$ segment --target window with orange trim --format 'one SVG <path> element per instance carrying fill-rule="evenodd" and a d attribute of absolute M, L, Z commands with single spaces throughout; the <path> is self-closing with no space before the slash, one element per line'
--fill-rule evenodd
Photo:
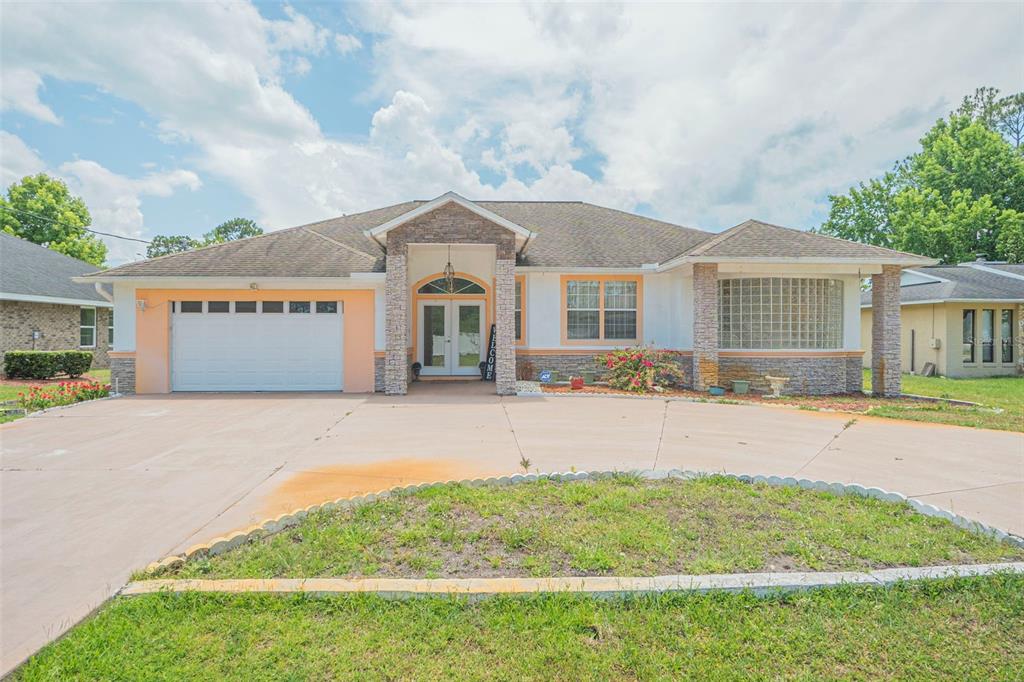
<path fill-rule="evenodd" d="M 566 341 L 635 342 L 640 336 L 639 322 L 640 278 L 599 278 L 601 279 L 571 278 L 564 280 L 564 337 Z"/>

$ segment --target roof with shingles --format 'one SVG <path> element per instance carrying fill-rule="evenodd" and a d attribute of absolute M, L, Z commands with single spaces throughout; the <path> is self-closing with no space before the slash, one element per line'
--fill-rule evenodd
<path fill-rule="evenodd" d="M 905 304 L 936 301 L 957 300 L 1015 300 L 1024 302 L 1024 279 L 1004 275 L 963 264 L 946 266 L 916 267 L 913 270 L 924 275 L 941 279 L 939 281 L 903 284 L 900 288 L 901 303 Z M 1012 265 L 984 263 L 985 268 L 992 268 L 1024 276 L 1024 265 Z M 862 293 L 861 305 L 871 305 L 870 291 Z"/>
<path fill-rule="evenodd" d="M 5 294 L 91 301 L 110 305 L 108 301 L 97 292 L 93 284 L 74 283 L 71 278 L 81 276 L 95 271 L 95 265 L 73 258 L 4 232 L 0 230 L 0 293 Z"/>
<path fill-rule="evenodd" d="M 562 268 L 638 268 L 645 264 L 662 263 L 679 256 L 699 254 L 720 257 L 791 257 L 805 254 L 818 257 L 891 259 L 899 256 L 920 257 L 752 221 L 748 221 L 719 235 L 588 203 L 572 201 L 479 201 L 475 204 L 534 233 L 518 263 L 522 266 Z M 359 272 L 384 272 L 385 266 L 384 249 L 364 232 L 401 216 L 428 202 L 411 201 L 374 210 L 343 216 L 259 236 L 117 267 L 96 275 L 108 276 L 305 277 L 337 277 Z"/>

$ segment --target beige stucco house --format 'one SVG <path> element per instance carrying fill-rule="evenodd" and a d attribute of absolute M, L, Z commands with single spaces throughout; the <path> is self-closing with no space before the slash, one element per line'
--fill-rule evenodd
<path fill-rule="evenodd" d="M 876 390 L 887 395 L 900 393 L 899 280 L 901 269 L 933 263 L 918 256 L 749 220 L 719 235 L 577 201 L 472 201 L 450 192 L 430 201 L 413 201 L 114 268 L 80 280 L 112 284 L 117 321 L 111 376 L 122 392 L 297 390 L 406 393 L 414 367 L 423 376 L 458 378 L 478 374 L 494 338 L 493 372 L 497 394 L 515 393 L 517 375 L 551 369 L 572 373 L 594 368 L 594 356 L 611 348 L 644 345 L 673 351 L 690 385 L 700 389 L 734 379 L 750 379 L 755 390 L 766 388 L 766 374 L 790 376 L 787 391 L 825 394 L 861 390 L 860 281 L 872 276 L 884 324 L 875 330 L 872 359 Z"/>
<path fill-rule="evenodd" d="M 903 270 L 900 289 L 901 311 L 901 363 L 905 371 L 923 373 L 927 362 L 934 365 L 936 374 L 952 377 L 976 377 L 1024 374 L 1024 264 L 995 263 L 981 260 L 953 266 L 937 266 Z M 869 292 L 862 296 L 861 331 L 863 348 L 870 350 L 872 341 L 870 332 L 873 314 Z"/>

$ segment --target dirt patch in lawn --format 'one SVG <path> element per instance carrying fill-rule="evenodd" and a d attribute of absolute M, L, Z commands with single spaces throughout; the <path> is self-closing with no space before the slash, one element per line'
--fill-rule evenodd
<path fill-rule="evenodd" d="M 312 513 L 297 526 L 209 559 L 195 560 L 159 577 L 216 578 L 391 577 L 450 578 L 694 574 L 775 571 L 846 570 L 1022 560 L 1024 550 L 960 529 L 947 521 L 916 514 L 907 505 L 798 489 L 748 484 L 722 477 L 653 481 L 623 475 L 605 479 L 559 483 L 547 480 L 504 487 L 441 486 L 349 509 Z"/>
<path fill-rule="evenodd" d="M 464 461 L 440 459 L 419 459 L 407 458 L 379 462 L 330 466 L 297 473 L 272 491 L 262 508 L 263 515 L 270 517 L 293 511 L 298 508 L 341 498 L 376 492 L 397 486 L 449 480 L 457 480 L 480 477 L 485 473 L 468 465 Z"/>

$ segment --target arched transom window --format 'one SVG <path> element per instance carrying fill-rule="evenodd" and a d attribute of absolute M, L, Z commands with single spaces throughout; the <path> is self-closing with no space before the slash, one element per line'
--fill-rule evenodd
<path fill-rule="evenodd" d="M 453 279 L 451 290 L 449 291 L 448 283 L 444 277 L 439 277 L 421 286 L 418 290 L 418 294 L 445 294 L 449 295 L 468 294 L 484 294 L 485 290 L 481 285 L 471 280 L 457 277 Z"/>

